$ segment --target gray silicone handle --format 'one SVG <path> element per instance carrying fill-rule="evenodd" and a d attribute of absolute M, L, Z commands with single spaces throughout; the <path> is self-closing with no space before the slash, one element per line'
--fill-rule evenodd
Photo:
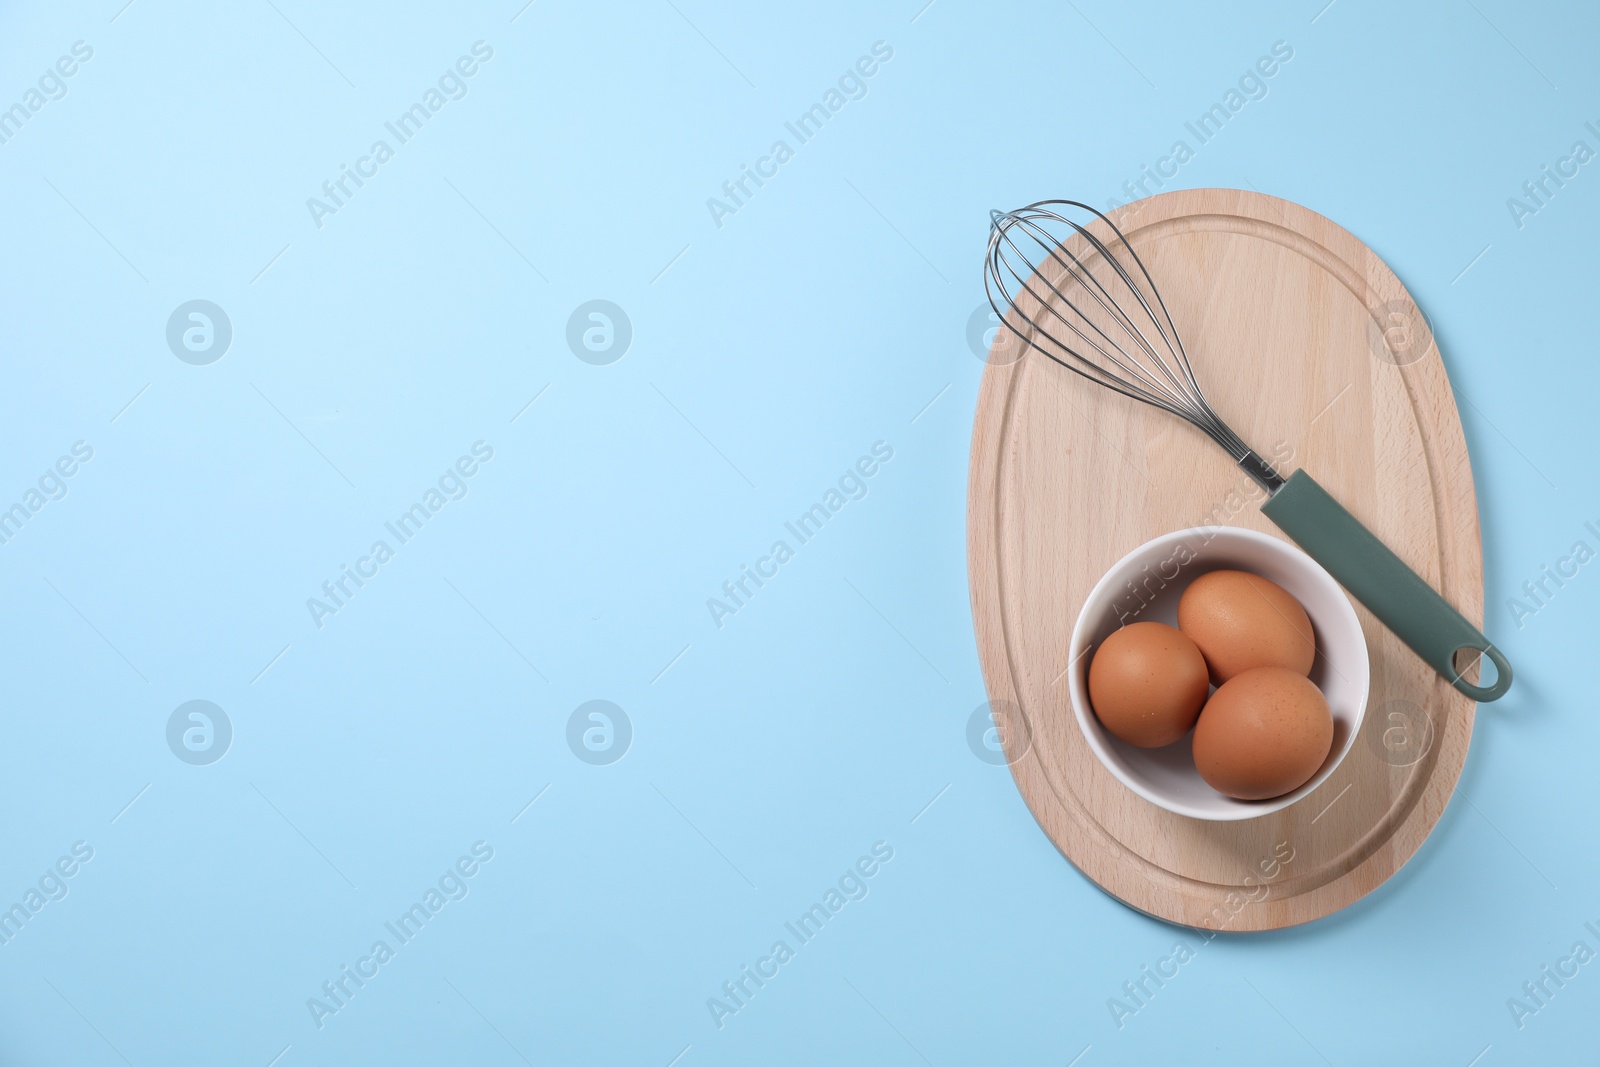
<path fill-rule="evenodd" d="M 1260 510 L 1333 575 L 1357 599 L 1458 690 L 1482 703 L 1500 698 L 1511 688 L 1513 670 L 1504 655 L 1478 630 L 1347 511 L 1304 470 L 1297 470 L 1262 506 Z M 1498 673 L 1492 686 L 1478 686 L 1466 681 L 1455 668 L 1455 654 L 1463 647 L 1479 651 L 1493 662 Z"/>

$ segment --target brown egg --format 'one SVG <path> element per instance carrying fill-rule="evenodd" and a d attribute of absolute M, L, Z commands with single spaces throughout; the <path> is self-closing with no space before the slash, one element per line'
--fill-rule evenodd
<path fill-rule="evenodd" d="M 1243 671 L 1258 667 L 1278 666 L 1307 676 L 1316 657 L 1311 622 L 1301 605 L 1281 587 L 1263 577 L 1236 570 L 1219 570 L 1200 575 L 1184 591 L 1178 605 L 1178 627 L 1197 644 L 1209 667 L 1212 681 L 1220 685 Z"/>
<path fill-rule="evenodd" d="M 1088 689 L 1093 710 L 1104 727 L 1119 739 L 1143 748 L 1161 747 L 1177 741 L 1192 728 L 1209 691 L 1206 663 L 1195 643 L 1174 627 L 1154 622 L 1138 622 L 1120 628 L 1103 641 L 1095 653 L 1088 672 Z"/>
<path fill-rule="evenodd" d="M 1334 729 L 1331 711 L 1320 690 L 1301 673 L 1280 667 L 1260 667 L 1240 673 L 1218 688 L 1202 710 L 1195 728 L 1192 753 L 1201 778 L 1221 793 L 1241 800 L 1262 800 L 1280 796 L 1301 786 L 1320 770 L 1331 748 Z"/>

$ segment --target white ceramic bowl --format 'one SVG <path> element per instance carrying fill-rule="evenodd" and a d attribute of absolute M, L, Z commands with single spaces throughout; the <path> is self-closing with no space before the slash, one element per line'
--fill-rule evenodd
<path fill-rule="evenodd" d="M 1275 537 L 1241 528 L 1206 525 L 1157 537 L 1131 552 L 1108 571 L 1089 594 L 1072 633 L 1069 651 L 1069 695 L 1076 719 L 1095 755 L 1119 781 L 1148 801 L 1177 814 L 1204 820 L 1225 821 L 1255 818 L 1284 809 L 1321 786 L 1348 753 L 1359 730 L 1367 702 L 1370 681 L 1368 652 L 1360 625 L 1346 593 L 1322 567 L 1299 549 Z M 1310 677 L 1327 698 L 1334 720 L 1334 737 L 1327 761 L 1307 783 L 1287 795 L 1264 801 L 1240 801 L 1216 792 L 1200 777 L 1192 759 L 1192 734 L 1162 749 L 1142 749 L 1115 738 L 1102 727 L 1089 703 L 1087 681 L 1091 651 L 1122 624 L 1150 620 L 1176 626 L 1177 600 L 1195 576 L 1218 569 L 1235 569 L 1257 574 L 1280 585 L 1303 606 L 1312 623 L 1317 653 Z"/>

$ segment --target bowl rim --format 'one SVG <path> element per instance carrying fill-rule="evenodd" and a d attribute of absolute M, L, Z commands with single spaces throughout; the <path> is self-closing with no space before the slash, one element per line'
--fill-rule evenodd
<path fill-rule="evenodd" d="M 1316 790 L 1333 775 L 1354 746 L 1364 720 L 1371 687 L 1370 656 L 1365 636 L 1348 594 L 1332 575 L 1309 555 L 1289 541 L 1245 527 L 1200 524 L 1160 535 L 1137 545 L 1110 566 L 1092 588 L 1082 604 L 1069 639 L 1069 699 L 1080 730 L 1099 762 L 1116 780 L 1142 798 L 1174 814 L 1205 821 L 1230 822 L 1264 817 L 1284 810 Z M 1198 808 L 1153 789 L 1125 775 L 1110 755 L 1104 729 L 1091 708 L 1086 691 L 1087 665 L 1079 669 L 1079 660 L 1088 652 L 1086 631 L 1097 625 L 1109 599 L 1105 594 L 1109 584 L 1120 579 L 1131 562 L 1144 557 L 1150 550 L 1200 536 L 1209 544 L 1219 536 L 1236 539 L 1279 554 L 1289 565 L 1306 573 L 1311 580 L 1337 593 L 1335 614 L 1359 637 L 1358 696 L 1350 731 L 1342 745 L 1305 784 L 1282 796 L 1263 801 L 1233 801 L 1239 808 L 1220 811 Z M 1094 620 L 1089 617 L 1091 608 L 1098 606 Z"/>

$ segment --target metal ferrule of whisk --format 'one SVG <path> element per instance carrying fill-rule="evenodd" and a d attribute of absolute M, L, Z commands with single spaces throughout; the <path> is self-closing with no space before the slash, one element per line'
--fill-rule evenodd
<path fill-rule="evenodd" d="M 1124 235 L 1107 216 L 1088 205 L 1071 200 L 1046 200 L 1009 212 L 993 211 L 985 267 L 985 290 L 992 308 L 1008 329 L 1027 345 L 1065 368 L 1111 390 L 1176 415 L 1198 428 L 1230 454 L 1245 473 L 1272 495 L 1285 480 L 1211 409 L 1195 376 L 1177 330 L 1145 266 Z"/>

